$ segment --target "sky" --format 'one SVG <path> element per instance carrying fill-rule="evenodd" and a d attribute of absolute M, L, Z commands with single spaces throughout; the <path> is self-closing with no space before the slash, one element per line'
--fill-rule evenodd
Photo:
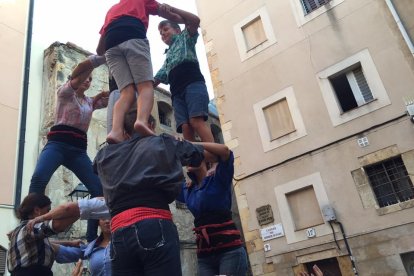
<path fill-rule="evenodd" d="M 120 2 L 117 0 L 36 0 L 35 4 L 33 24 L 33 33 L 36 38 L 37 43 L 41 42 L 45 49 L 54 42 L 58 41 L 62 43 L 71 42 L 92 53 L 96 53 L 96 47 L 100 38 L 99 31 L 103 24 L 107 10 L 114 4 Z M 151 52 L 154 75 L 162 65 L 165 59 L 164 52 L 167 47 L 161 40 L 157 27 L 162 18 L 157 16 L 151 16 L 147 36 L 150 42 Z M 204 44 L 200 28 L 199 30 L 200 36 L 197 43 L 197 54 L 199 59 L 201 70 L 205 78 L 211 100 L 214 96 L 208 65 L 206 58 Z M 190 12 L 197 14 L 195 0 L 157 0 L 161 3 L 165 3 Z M 160 86 L 167 89 L 169 86 Z"/>

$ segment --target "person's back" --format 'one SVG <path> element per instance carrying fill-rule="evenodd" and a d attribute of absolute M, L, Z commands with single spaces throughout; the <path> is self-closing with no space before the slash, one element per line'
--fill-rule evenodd
<path fill-rule="evenodd" d="M 133 110 L 126 114 L 124 128 L 130 138 L 121 143 L 108 145 L 98 152 L 94 164 L 103 184 L 104 195 L 112 217 L 111 222 L 112 241 L 111 252 L 113 274 L 132 275 L 181 275 L 180 251 L 178 233 L 168 206 L 176 197 L 180 190 L 181 184 L 184 179 L 182 168 L 183 165 L 199 166 L 204 158 L 202 146 L 197 146 L 185 141 L 180 141 L 171 136 L 165 135 L 140 137 L 133 134 L 136 112 Z"/>
<path fill-rule="evenodd" d="M 182 182 L 184 179 L 181 163 L 195 163 L 200 162 L 203 158 L 202 149 L 184 141 L 178 141 L 174 137 L 164 134 L 157 136 L 152 136 L 142 137 L 136 136 L 124 142 L 117 144 L 110 144 L 99 151 L 95 159 L 96 168 L 101 179 L 107 204 L 113 216 L 127 209 L 141 206 L 168 210 L 168 204 L 174 200 L 180 191 Z"/>

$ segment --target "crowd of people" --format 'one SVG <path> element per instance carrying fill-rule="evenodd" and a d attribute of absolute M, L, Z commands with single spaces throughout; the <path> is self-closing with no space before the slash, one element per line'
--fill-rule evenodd
<path fill-rule="evenodd" d="M 93 275 L 182 275 L 179 238 L 169 206 L 175 199 L 186 203 L 194 218 L 194 229 L 197 246 L 198 275 L 247 275 L 247 257 L 240 233 L 232 219 L 231 208 L 232 181 L 234 172 L 234 156 L 227 146 L 214 143 L 212 132 L 206 122 L 208 115 L 208 93 L 195 51 L 200 20 L 195 14 L 152 0 L 121 0 L 109 9 L 102 26 L 96 55 L 92 55 L 77 65 L 64 85 L 58 89 L 54 125 L 47 134 L 48 141 L 40 155 L 30 183 L 29 193 L 22 201 L 17 211 L 20 224 L 8 234 L 10 242 L 8 257 L 8 269 L 13 276 L 53 275 L 51 268 L 54 262 L 61 263 L 75 262 L 79 259 L 89 259 L 89 272 Z M 60 165 L 70 169 L 88 188 L 92 198 L 63 204 L 51 210 L 51 201 L 45 194 L 45 189 L 51 177 Z M 154 101 L 153 89 L 160 83 L 169 84 L 177 130 L 184 138 L 155 134 L 155 121 L 151 114 Z M 87 155 L 87 133 L 93 110 L 108 107 L 108 129 L 107 144 L 97 154 L 93 162 Z M 166 18 L 158 26 L 162 41 L 168 45 L 164 65 L 153 77 L 149 43 L 146 36 L 150 15 Z M 85 96 L 85 91 L 91 86 L 93 70 L 106 63 L 117 87 L 116 92 L 103 91 L 94 97 Z M 49 237 L 64 231 L 78 219 L 88 219 L 87 242 L 50 240 Z M 73 275 L 82 274 L 82 263 L 78 262 Z M 183 168 L 189 173 L 186 181 Z M 97 236 L 98 224 L 102 232 Z M 182 31 L 179 24 L 186 26 Z"/>

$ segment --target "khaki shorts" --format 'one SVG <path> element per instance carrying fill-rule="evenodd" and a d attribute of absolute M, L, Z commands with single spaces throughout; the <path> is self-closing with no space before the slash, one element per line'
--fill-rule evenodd
<path fill-rule="evenodd" d="M 151 60 L 149 43 L 147 39 L 131 39 L 107 50 L 105 54 L 106 59 L 110 72 L 114 78 L 120 91 L 130 84 L 138 84 L 147 81 L 153 81 L 153 72 Z"/>

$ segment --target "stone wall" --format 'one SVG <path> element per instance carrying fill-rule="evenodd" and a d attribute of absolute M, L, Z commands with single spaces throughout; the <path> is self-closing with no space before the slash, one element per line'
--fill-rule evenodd
<path fill-rule="evenodd" d="M 71 43 L 65 44 L 57 42 L 46 49 L 44 55 L 43 92 L 42 98 L 41 127 L 39 134 L 39 154 L 47 141 L 46 137 L 47 133 L 54 122 L 54 114 L 57 88 L 66 82 L 68 76 L 77 63 L 85 59 L 90 53 Z M 193 218 L 188 209 L 184 206 L 174 203 L 170 205 L 174 220 L 179 232 L 183 275 L 193 276 L 197 274 L 197 264 L 195 239 L 193 232 Z M 80 182 L 71 171 L 61 166 L 55 173 L 49 183 L 46 192 L 53 202 L 53 207 L 65 202 L 72 200 L 68 195 Z M 165 132 L 176 136 L 170 93 L 163 89 L 155 89 L 155 102 L 152 114 L 157 120 L 156 133 Z M 106 136 L 106 108 L 94 112 L 88 132 L 88 156 L 93 159 L 101 144 L 105 142 Z M 94 70 L 92 85 L 86 94 L 91 97 L 103 90 L 108 90 L 108 69 L 105 65 Z M 68 231 L 59 235 L 58 239 L 84 238 L 86 231 L 86 221 L 77 221 Z M 70 264 L 66 265 L 55 264 L 53 268 L 55 275 L 69 275 L 74 266 Z M 220 126 L 219 119 L 211 115 L 208 123 Z M 160 123 L 160 114 L 166 116 L 168 120 L 163 119 L 164 124 Z"/>

